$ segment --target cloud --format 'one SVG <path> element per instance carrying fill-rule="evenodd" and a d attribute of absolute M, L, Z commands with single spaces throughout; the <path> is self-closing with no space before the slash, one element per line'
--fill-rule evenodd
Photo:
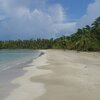
<path fill-rule="evenodd" d="M 67 19 L 66 13 L 65 15 L 64 9 L 60 4 L 48 5 L 46 4 L 47 0 L 0 0 L 0 20 L 2 20 L 2 22 L 0 22 L 0 39 L 22 39 L 39 38 L 43 38 L 55 37 L 55 34 L 60 33 L 60 35 L 62 35 L 61 33 L 67 34 L 66 33 L 72 32 L 72 28 L 75 29 L 76 23 L 74 22 L 69 22 L 65 19 Z"/>
<path fill-rule="evenodd" d="M 77 22 L 70 22 L 68 17 L 67 13 L 64 8 L 61 4 L 52 4 L 52 5 L 47 3 L 48 0 L 0 0 L 0 40 L 17 39 L 23 39 L 40 38 L 48 38 L 60 36 L 64 35 L 68 35 L 76 31 L 76 29 L 92 23 L 99 15 L 100 17 L 100 0 L 96 0 L 88 5 L 86 12 Z"/>
<path fill-rule="evenodd" d="M 90 3 L 87 8 L 86 14 L 82 16 L 83 17 L 79 20 L 78 25 L 79 28 L 81 26 L 82 27 L 88 24 L 90 25 L 96 18 L 100 16 L 100 0 L 94 0 L 94 2 Z"/>

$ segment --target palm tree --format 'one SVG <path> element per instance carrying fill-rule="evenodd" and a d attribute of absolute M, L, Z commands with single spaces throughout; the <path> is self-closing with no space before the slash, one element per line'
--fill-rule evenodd
<path fill-rule="evenodd" d="M 92 25 L 92 32 L 95 37 L 100 41 L 100 17 L 98 17 L 94 22 Z"/>
<path fill-rule="evenodd" d="M 97 39 L 93 38 L 90 32 L 92 32 L 87 28 L 83 28 L 82 33 L 80 36 L 80 38 L 76 43 L 76 49 L 78 50 L 87 51 L 94 50 L 98 49 L 98 43 Z"/>

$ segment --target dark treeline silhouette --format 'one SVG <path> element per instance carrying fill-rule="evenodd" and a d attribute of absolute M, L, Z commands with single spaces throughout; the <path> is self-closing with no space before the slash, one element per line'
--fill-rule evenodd
<path fill-rule="evenodd" d="M 31 40 L 33 39 L 29 40 L 20 40 L 10 41 L 12 40 L 6 41 L 0 41 L 0 49 L 67 49 L 71 50 L 86 51 L 100 51 L 100 17 L 98 17 L 93 23 L 91 26 L 87 25 L 85 25 L 87 26 L 81 29 L 78 29 L 77 32 L 69 36 L 63 36 L 59 38 L 55 39 L 43 39 Z"/>

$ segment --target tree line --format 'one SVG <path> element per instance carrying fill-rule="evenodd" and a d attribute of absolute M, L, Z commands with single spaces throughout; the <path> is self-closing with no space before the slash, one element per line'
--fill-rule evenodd
<path fill-rule="evenodd" d="M 86 51 L 100 51 L 100 17 L 99 17 L 90 25 L 92 26 L 87 25 L 81 29 L 78 29 L 77 32 L 69 36 L 63 36 L 59 38 L 53 39 L 54 38 L 50 39 L 42 39 L 32 40 L 34 39 L 28 40 L 14 40 L 4 41 L 0 41 L 0 49 L 67 49 L 71 50 Z"/>

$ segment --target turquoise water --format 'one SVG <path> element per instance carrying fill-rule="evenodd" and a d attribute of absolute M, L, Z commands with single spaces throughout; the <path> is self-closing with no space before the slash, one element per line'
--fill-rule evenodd
<path fill-rule="evenodd" d="M 3 71 L 4 71 L 11 68 L 15 67 L 19 65 L 27 62 L 35 58 L 39 55 L 39 52 L 38 51 L 30 50 L 0 50 L 0 72 Z"/>
<path fill-rule="evenodd" d="M 5 99 L 10 93 L 12 91 L 19 86 L 16 85 L 11 83 L 12 81 L 13 80 L 18 77 L 22 76 L 26 71 L 22 70 L 23 67 L 28 67 L 28 64 L 32 62 L 31 61 L 35 58 L 37 58 L 40 54 L 40 52 L 32 50 L 0 50 L 0 100 L 5 100 Z"/>

